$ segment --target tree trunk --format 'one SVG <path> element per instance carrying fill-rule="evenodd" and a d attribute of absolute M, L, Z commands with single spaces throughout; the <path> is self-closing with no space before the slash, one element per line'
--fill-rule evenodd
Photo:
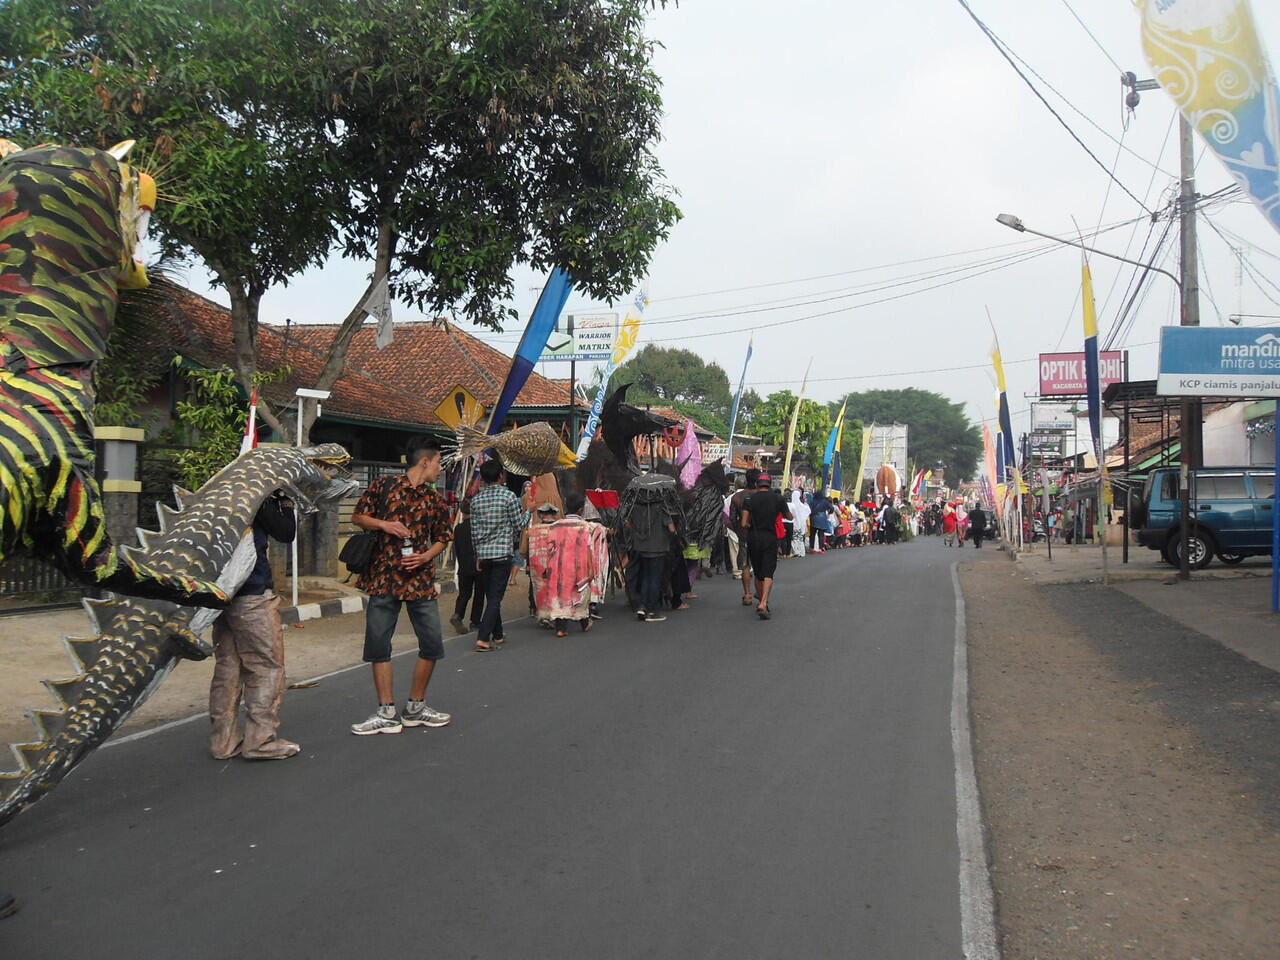
<path fill-rule="evenodd" d="M 260 301 L 264 291 L 257 288 L 247 288 L 217 270 L 220 279 L 228 292 L 231 303 L 231 314 L 235 353 L 234 357 L 236 374 L 247 396 L 252 396 L 258 367 L 256 351 Z M 260 397 L 258 407 L 259 414 L 275 433 L 283 439 L 288 437 L 288 431 L 268 402 Z"/>
<path fill-rule="evenodd" d="M 195 250 L 212 270 L 228 293 L 231 305 L 231 317 L 234 346 L 234 367 L 238 379 L 247 396 L 252 396 L 255 377 L 258 371 L 256 351 L 260 301 L 266 289 L 260 284 L 249 285 L 216 258 L 206 253 L 193 235 L 179 231 L 178 236 L 188 246 Z M 258 411 L 264 422 L 282 439 L 288 439 L 288 433 L 269 402 L 260 397 Z"/>
<path fill-rule="evenodd" d="M 331 390 L 343 373 L 350 344 L 354 336 L 364 324 L 368 315 L 364 308 L 366 299 L 380 279 L 389 272 L 397 239 L 390 221 L 384 219 L 379 227 L 375 264 L 371 280 L 361 295 L 356 305 L 343 321 L 331 342 L 325 364 L 314 385 L 317 390 Z M 311 429 L 317 419 L 315 403 L 304 406 L 303 421 L 303 437 L 309 438 Z"/>

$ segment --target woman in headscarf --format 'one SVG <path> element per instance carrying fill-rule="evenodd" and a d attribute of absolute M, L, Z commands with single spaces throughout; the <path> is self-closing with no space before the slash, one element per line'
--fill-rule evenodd
<path fill-rule="evenodd" d="M 827 546 L 827 535 L 835 528 L 831 520 L 834 509 L 830 499 L 819 489 L 815 492 L 811 507 L 810 519 L 813 527 L 813 536 L 812 551 L 819 554 L 824 553 Z"/>
<path fill-rule="evenodd" d="M 790 508 L 793 520 L 792 531 L 792 551 L 796 557 L 805 557 L 806 550 L 807 528 L 810 511 L 810 507 L 806 501 L 804 491 L 796 488 L 791 495 Z"/>

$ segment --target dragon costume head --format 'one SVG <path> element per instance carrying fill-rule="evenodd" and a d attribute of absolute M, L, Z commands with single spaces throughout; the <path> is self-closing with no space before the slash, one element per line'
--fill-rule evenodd
<path fill-rule="evenodd" d="M 128 140 L 108 150 L 52 145 L 21 149 L 9 141 L 0 141 L 0 352 L 5 368 L 13 372 L 70 363 L 90 363 L 102 357 L 118 303 L 120 289 L 147 286 L 146 272 L 136 256 L 157 200 L 155 179 L 122 161 L 135 143 Z"/>

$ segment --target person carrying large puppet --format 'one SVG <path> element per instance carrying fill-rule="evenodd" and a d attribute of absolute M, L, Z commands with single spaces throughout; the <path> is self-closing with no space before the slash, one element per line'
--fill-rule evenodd
<path fill-rule="evenodd" d="M 122 162 L 134 142 L 128 141 L 109 150 L 52 145 L 24 149 L 0 139 L 0 560 L 23 550 L 50 561 L 74 579 L 90 587 L 186 605 L 226 607 L 228 595 L 215 584 L 151 566 L 113 544 L 107 534 L 101 492 L 94 476 L 92 371 L 95 363 L 103 358 L 123 289 L 147 286 L 146 272 L 134 256 L 157 198 L 154 179 Z"/>

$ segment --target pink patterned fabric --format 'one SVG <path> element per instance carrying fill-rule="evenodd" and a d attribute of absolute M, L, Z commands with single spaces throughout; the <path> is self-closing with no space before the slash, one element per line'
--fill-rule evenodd
<path fill-rule="evenodd" d="M 588 523 L 590 543 L 594 567 L 594 574 L 591 581 L 591 603 L 602 603 L 607 589 L 610 566 L 608 536 L 608 529 L 601 523 Z"/>
<path fill-rule="evenodd" d="M 675 462 L 682 465 L 680 469 L 680 482 L 685 489 L 692 489 L 702 470 L 701 449 L 696 434 L 694 422 L 690 419 L 686 420 L 684 437 L 676 452 Z"/>
<path fill-rule="evenodd" d="M 533 581 L 536 612 L 539 619 L 558 619 L 581 620 L 589 617 L 593 580 L 596 576 L 595 554 L 591 542 L 591 528 L 595 525 L 579 518 L 566 518 L 551 524 L 535 525 L 529 528 L 529 571 Z"/>

